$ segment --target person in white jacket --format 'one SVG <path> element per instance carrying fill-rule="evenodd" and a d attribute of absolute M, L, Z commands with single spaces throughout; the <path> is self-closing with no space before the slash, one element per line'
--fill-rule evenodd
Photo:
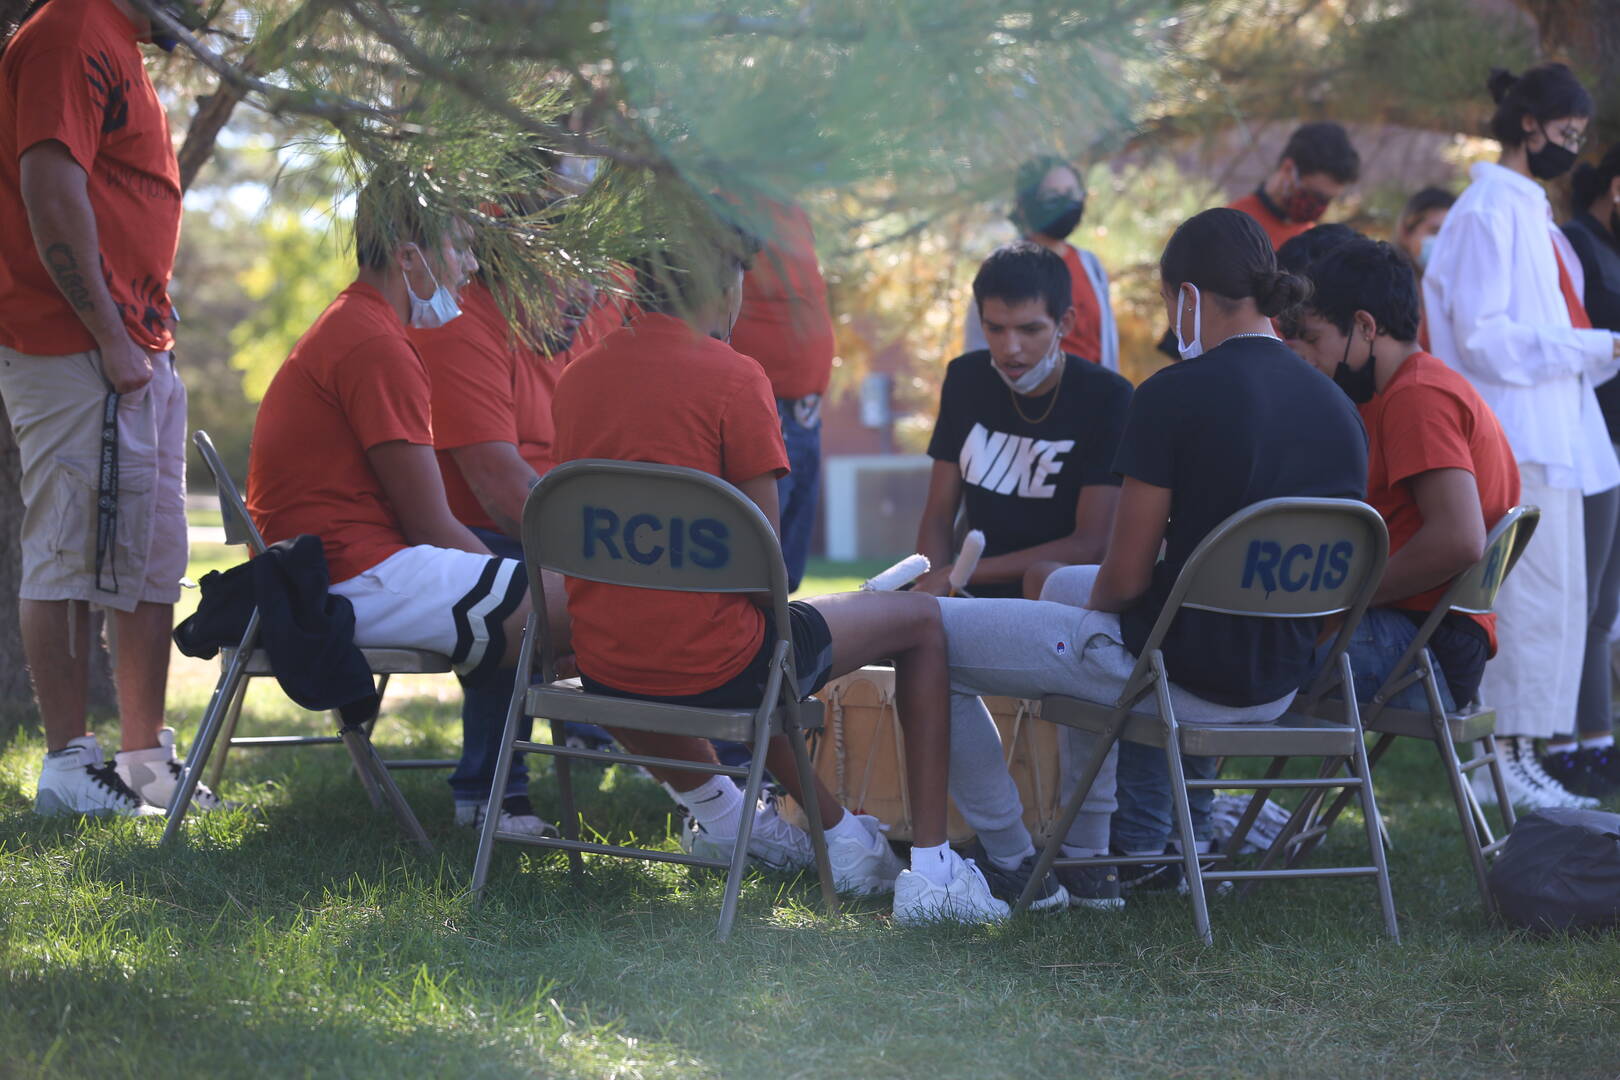
<path fill-rule="evenodd" d="M 1592 327 L 1581 305 L 1581 266 L 1555 222 L 1541 183 L 1562 176 L 1574 164 L 1593 110 L 1591 98 L 1566 65 L 1544 64 L 1517 76 L 1493 69 L 1488 85 L 1498 106 L 1490 130 L 1503 148 L 1498 162 L 1474 165 L 1470 184 L 1451 209 L 1436 241 L 1423 281 L 1431 351 L 1469 379 L 1499 418 L 1520 466 L 1523 503 L 1539 506 L 1543 515 L 1533 540 L 1498 598 L 1499 653 L 1484 672 L 1481 698 L 1496 710 L 1509 795 L 1515 803 L 1532 807 L 1594 805 L 1597 801 L 1573 794 L 1547 775 L 1535 751 L 1535 739 L 1569 738 L 1573 732 L 1585 637 L 1586 599 L 1582 498 L 1620 485 L 1620 473 L 1593 389 L 1620 369 L 1620 338 Z M 1488 783 L 1476 783 L 1476 793 L 1489 802 L 1496 796 Z"/>

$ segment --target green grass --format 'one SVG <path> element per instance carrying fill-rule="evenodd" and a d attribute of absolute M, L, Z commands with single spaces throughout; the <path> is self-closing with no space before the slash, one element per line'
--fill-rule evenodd
<path fill-rule="evenodd" d="M 808 881 L 756 874 L 748 879 L 733 941 L 714 943 L 719 884 L 674 867 L 591 860 L 583 883 L 572 883 L 561 858 L 499 848 L 486 903 L 476 909 L 467 897 L 474 838 L 454 828 L 442 773 L 397 774 L 437 847 L 425 857 L 404 846 L 387 816 L 372 811 L 336 748 L 234 754 L 222 793 L 251 807 L 192 820 L 184 847 L 158 851 L 159 822 L 38 820 L 29 812 L 42 743 L 31 718 L 0 716 L 0 1076 L 706 1077 L 1613 1076 L 1620 1072 L 1620 941 L 1613 935 L 1532 937 L 1483 923 L 1447 801 L 1425 746 L 1397 750 L 1379 773 L 1405 946 L 1388 943 L 1366 882 L 1272 884 L 1241 900 L 1213 900 L 1216 945 L 1197 945 L 1183 900 L 1136 900 L 1122 916 L 1075 913 L 1027 918 L 996 929 L 895 929 L 882 902 L 850 903 L 836 920 L 822 916 Z M 615 839 L 670 844 L 668 799 L 640 777 L 616 768 L 580 770 L 582 810 L 590 826 Z M 401 679 L 378 735 L 386 754 L 453 757 L 460 736 L 453 680 Z M 176 667 L 171 721 L 190 735 L 214 670 L 188 660 Z M 267 686 L 253 688 L 244 722 L 258 731 L 319 729 Z M 1359 830 L 1341 827 L 1322 856 L 1355 859 Z M 555 806 L 549 775 L 533 783 L 541 807 Z"/>

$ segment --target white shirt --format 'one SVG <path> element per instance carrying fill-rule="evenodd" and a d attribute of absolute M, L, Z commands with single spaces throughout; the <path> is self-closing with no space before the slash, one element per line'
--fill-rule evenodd
<path fill-rule="evenodd" d="M 1519 462 L 1543 465 L 1549 485 L 1595 494 L 1620 484 L 1620 470 L 1593 389 L 1620 370 L 1609 330 L 1574 328 L 1559 283 L 1555 245 L 1579 295 L 1584 281 L 1579 260 L 1553 220 L 1546 194 L 1539 183 L 1492 162 L 1473 166 L 1471 183 L 1448 213 L 1422 279 L 1431 352 L 1468 378 L 1497 415 Z"/>

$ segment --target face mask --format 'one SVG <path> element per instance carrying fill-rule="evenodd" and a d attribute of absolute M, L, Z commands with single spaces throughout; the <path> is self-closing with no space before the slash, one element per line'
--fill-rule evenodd
<path fill-rule="evenodd" d="M 1179 292 L 1174 329 L 1176 337 L 1178 353 L 1183 360 L 1189 360 L 1201 356 L 1204 350 L 1201 340 L 1201 295 L 1197 287 L 1189 283 L 1187 287 L 1192 289 L 1194 299 L 1192 339 L 1190 343 L 1183 340 L 1181 330 L 1181 317 L 1184 305 L 1185 293 Z"/>
<path fill-rule="evenodd" d="M 1066 239 L 1078 226 L 1083 215 L 1084 199 L 1066 195 L 1041 194 L 1037 193 L 1034 197 L 1020 200 L 1019 209 L 1025 228 L 1057 240 Z"/>
<path fill-rule="evenodd" d="M 1012 391 L 1021 395 L 1029 395 L 1042 385 L 1058 366 L 1062 359 L 1061 345 L 1059 336 L 1054 328 L 1051 345 L 1041 360 L 1016 379 L 1011 378 L 1003 372 L 999 366 L 992 364 L 997 373 Z"/>
<path fill-rule="evenodd" d="M 1417 263 L 1419 270 L 1426 270 L 1432 254 L 1437 239 L 1437 235 L 1429 235 L 1424 237 L 1421 243 Z"/>
<path fill-rule="evenodd" d="M 1539 180 L 1548 181 L 1561 177 L 1573 167 L 1577 159 L 1577 153 L 1552 141 L 1543 128 L 1543 135 L 1546 140 L 1541 148 L 1527 153 L 1527 162 L 1531 175 Z"/>
<path fill-rule="evenodd" d="M 1354 328 L 1347 340 L 1344 357 L 1335 369 L 1333 380 L 1354 404 L 1359 406 L 1371 400 L 1376 392 L 1376 379 L 1375 362 L 1370 350 L 1367 362 L 1358 370 L 1352 370 L 1348 364 L 1348 354 L 1354 339 Z"/>
<path fill-rule="evenodd" d="M 434 284 L 434 292 L 426 301 L 417 296 L 407 277 L 406 284 L 411 308 L 409 326 L 420 329 L 435 329 L 443 326 L 458 317 L 462 312 L 455 295 L 438 283 L 424 257 L 423 264 Z"/>
<path fill-rule="evenodd" d="M 1322 216 L 1331 201 L 1330 197 L 1302 186 L 1296 181 L 1294 189 L 1283 205 L 1284 218 L 1296 222 L 1314 222 Z"/>

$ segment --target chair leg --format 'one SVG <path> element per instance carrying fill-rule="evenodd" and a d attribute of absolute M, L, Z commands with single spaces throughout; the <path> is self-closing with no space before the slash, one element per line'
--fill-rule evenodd
<path fill-rule="evenodd" d="M 490 793 L 479 835 L 471 885 L 472 898 L 475 905 L 481 902 L 483 889 L 486 884 L 498 830 L 502 797 L 508 781 L 515 753 L 513 744 L 516 740 L 521 709 L 527 706 L 520 695 L 527 687 L 527 665 L 520 663 L 512 697 L 509 705 Z"/>
<path fill-rule="evenodd" d="M 580 822 L 573 789 L 570 758 L 557 756 L 552 759 L 555 766 L 562 814 L 559 824 L 563 838 L 575 841 L 579 840 Z M 569 851 L 568 856 L 571 879 L 577 887 L 583 880 L 583 861 L 581 852 Z M 566 738 L 562 722 L 550 721 L 551 738 L 554 745 L 562 746 Z"/>
<path fill-rule="evenodd" d="M 1483 741 L 1487 752 L 1492 757 L 1488 767 L 1494 787 L 1497 793 L 1499 810 L 1504 823 L 1504 829 L 1510 832 L 1516 822 L 1516 814 L 1508 793 L 1501 767 L 1501 754 L 1494 733 L 1484 737 Z"/>
<path fill-rule="evenodd" d="M 341 734 L 359 773 L 364 777 L 369 776 L 371 781 L 380 791 L 397 822 L 425 855 L 433 851 L 432 845 L 417 818 L 379 757 L 362 727 L 346 727 Z"/>
<path fill-rule="evenodd" d="M 790 719 L 785 733 L 793 750 L 801 786 L 805 796 L 804 809 L 815 858 L 825 908 L 829 917 L 837 916 L 840 906 L 829 858 L 824 830 L 822 826 L 814 769 L 802 729 Z M 760 750 L 756 747 L 756 757 Z"/>
<path fill-rule="evenodd" d="M 195 735 L 178 783 L 167 811 L 167 818 L 160 844 L 169 845 L 179 836 L 181 824 L 189 808 L 203 769 L 213 750 L 231 702 L 239 700 L 239 691 L 247 682 L 245 657 L 240 650 L 222 673 Z M 257 637 L 257 612 L 251 619 L 247 636 L 252 639 Z"/>
<path fill-rule="evenodd" d="M 1166 749 L 1168 770 L 1172 789 L 1173 808 L 1181 844 L 1185 878 L 1188 883 L 1196 931 L 1205 946 L 1214 944 L 1202 873 L 1190 809 L 1190 803 L 1179 743 L 1179 728 L 1174 718 L 1165 682 L 1161 673 L 1159 707 L 1167 729 Z"/>
<path fill-rule="evenodd" d="M 1050 835 L 1042 847 L 1033 872 L 1024 890 L 1012 907 L 1011 915 L 1016 915 L 1025 910 L 1034 899 L 1039 884 L 1045 880 L 1058 856 L 1062 843 L 1089 793 L 1109 753 L 1117 742 L 1126 722 L 1127 710 L 1117 709 L 1106 730 L 1093 741 L 1092 753 L 1079 775 L 1074 791 L 1066 801 Z"/>
<path fill-rule="evenodd" d="M 1353 742 L 1353 769 L 1361 784 L 1361 801 L 1369 849 L 1376 872 L 1376 881 L 1380 904 L 1387 933 L 1399 945 L 1400 937 L 1383 840 L 1382 820 L 1378 811 L 1366 746 L 1360 723 L 1358 706 L 1350 689 L 1354 684 L 1350 662 L 1347 654 L 1340 654 L 1340 661 L 1347 723 L 1355 729 L 1356 736 Z"/>
<path fill-rule="evenodd" d="M 1460 823 L 1461 835 L 1487 917 L 1495 918 L 1495 904 L 1489 888 L 1486 863 L 1482 848 L 1488 834 L 1481 835 L 1475 816 L 1468 778 L 1462 773 L 1458 756 L 1447 725 L 1443 721 L 1436 724 L 1436 748 L 1446 775 Z"/>
<path fill-rule="evenodd" d="M 727 876 L 717 930 L 717 939 L 722 942 L 729 939 L 739 900 L 741 883 L 747 869 L 749 843 L 757 804 L 763 784 L 765 754 L 759 751 L 768 743 L 768 714 L 763 714 L 756 725 L 752 756 L 743 797 L 743 807 L 730 867 Z"/>
<path fill-rule="evenodd" d="M 237 683 L 230 699 L 221 734 L 223 738 L 218 747 L 218 752 L 212 758 L 205 782 L 211 788 L 217 788 L 220 784 L 227 757 L 230 751 L 242 710 L 247 689 L 253 677 L 244 675 Z"/>

